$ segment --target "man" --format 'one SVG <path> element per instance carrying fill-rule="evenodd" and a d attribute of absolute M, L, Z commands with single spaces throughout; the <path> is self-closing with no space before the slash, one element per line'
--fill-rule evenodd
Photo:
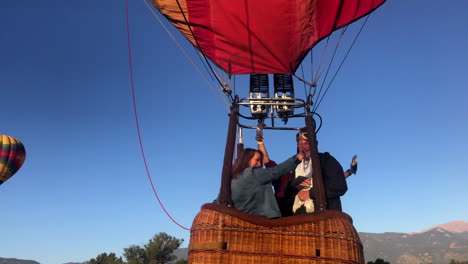
<path fill-rule="evenodd" d="M 289 216 L 295 214 L 301 214 L 315 212 L 313 201 L 315 198 L 315 191 L 312 185 L 311 179 L 313 171 L 312 164 L 310 158 L 309 139 L 306 132 L 303 128 L 296 136 L 298 152 L 303 153 L 305 157 L 295 170 L 283 176 L 278 180 L 274 181 L 273 184 L 275 190 L 275 194 L 282 216 Z M 340 198 L 347 190 L 346 178 L 344 173 L 342 167 L 336 159 L 327 152 L 323 153 L 319 153 L 321 167 L 327 202 L 327 210 L 337 210 L 342 211 Z M 264 163 L 266 167 L 272 167 L 277 166 L 275 162 L 270 160 L 262 140 L 260 139 L 258 143 L 259 150 L 263 152 L 264 156 Z"/>

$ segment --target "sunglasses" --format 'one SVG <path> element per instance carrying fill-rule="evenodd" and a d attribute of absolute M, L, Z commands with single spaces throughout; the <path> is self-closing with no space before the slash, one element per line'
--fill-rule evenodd
<path fill-rule="evenodd" d="M 297 133 L 296 136 L 296 141 L 299 141 L 301 139 L 308 140 L 306 141 L 310 140 L 308 138 L 308 133 L 306 132 L 299 132 L 301 133 Z"/>

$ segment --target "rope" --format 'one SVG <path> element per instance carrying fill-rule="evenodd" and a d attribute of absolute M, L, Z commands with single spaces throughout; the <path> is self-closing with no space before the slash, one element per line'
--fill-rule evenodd
<path fill-rule="evenodd" d="M 216 92 L 216 91 L 209 81 L 205 76 L 198 66 L 197 66 L 191 58 L 169 30 L 164 24 L 151 7 L 148 3 L 147 0 L 143 0 L 148 9 L 158 21 L 175 43 L 179 49 L 190 63 L 191 63 L 203 79 L 207 84 L 208 86 L 225 107 L 228 112 L 230 111 L 229 105 L 223 98 L 220 94 Z M 215 76 L 222 87 L 223 86 L 219 79 L 218 79 L 216 75 Z M 204 64 L 204 65 L 206 69 L 206 65 Z"/>
<path fill-rule="evenodd" d="M 170 219 L 177 225 L 182 228 L 186 230 L 191 230 L 183 226 L 173 219 L 164 206 L 159 197 L 154 186 L 150 172 L 147 163 L 143 146 L 140 130 L 139 120 L 137 111 L 135 93 L 134 82 L 133 71 L 131 51 L 130 32 L 129 22 L 128 1 L 130 0 L 126 0 L 126 18 L 127 40 L 128 53 L 129 67 L 130 77 L 133 105 L 134 114 L 139 143 L 142 156 L 147 175 L 152 188 L 154 194 L 158 202 L 163 210 Z"/>

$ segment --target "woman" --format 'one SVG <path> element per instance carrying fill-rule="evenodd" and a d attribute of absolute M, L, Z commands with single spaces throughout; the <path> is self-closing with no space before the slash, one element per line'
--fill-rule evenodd
<path fill-rule="evenodd" d="M 275 218 L 282 217 L 274 195 L 271 182 L 279 178 L 283 175 L 296 168 L 303 158 L 303 154 L 299 153 L 273 168 L 262 168 L 263 155 L 260 151 L 248 148 L 242 152 L 233 168 L 231 184 L 231 196 L 235 208 L 246 213 L 271 218 Z"/>

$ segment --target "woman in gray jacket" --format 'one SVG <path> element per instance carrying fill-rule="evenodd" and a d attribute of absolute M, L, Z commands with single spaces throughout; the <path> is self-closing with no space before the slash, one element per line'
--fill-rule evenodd
<path fill-rule="evenodd" d="M 296 168 L 303 158 L 303 153 L 295 155 L 273 168 L 262 168 L 263 154 L 258 150 L 247 148 L 242 152 L 233 168 L 231 184 L 231 196 L 235 208 L 243 212 L 259 216 L 263 216 L 269 218 L 275 218 L 282 217 L 274 195 L 272 187 L 272 181 L 278 179 L 283 175 Z"/>

